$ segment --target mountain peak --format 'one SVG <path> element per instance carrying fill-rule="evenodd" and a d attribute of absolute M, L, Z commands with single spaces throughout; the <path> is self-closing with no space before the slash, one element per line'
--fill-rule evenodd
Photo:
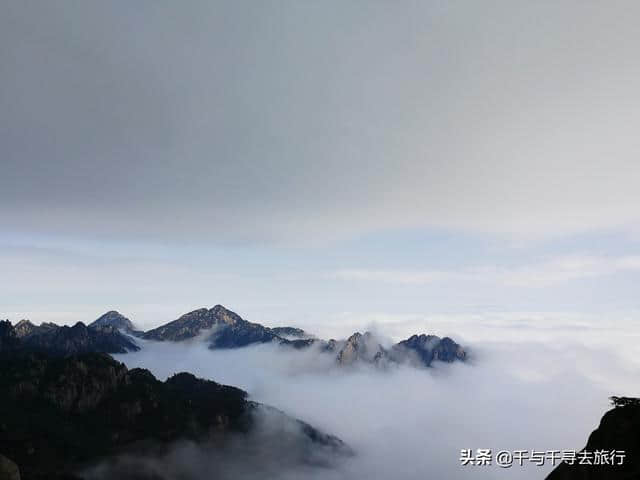
<path fill-rule="evenodd" d="M 456 360 L 462 361 L 466 360 L 467 354 L 463 348 L 449 337 L 441 338 L 435 335 L 429 335 L 421 334 L 419 335 L 413 335 L 407 339 L 400 342 L 394 346 L 395 356 L 402 356 L 404 352 L 408 352 L 412 355 L 417 357 L 422 364 L 429 366 L 433 361 L 437 360 L 451 363 Z"/>
<path fill-rule="evenodd" d="M 14 327 L 16 335 L 20 338 L 25 337 L 29 335 L 35 331 L 38 327 L 30 321 L 26 319 L 21 319 Z"/>
<path fill-rule="evenodd" d="M 91 328 L 101 329 L 109 327 L 120 330 L 121 329 L 130 332 L 135 330 L 133 323 L 126 317 L 117 311 L 111 310 L 102 315 L 88 326 Z"/>
<path fill-rule="evenodd" d="M 151 330 L 144 334 L 144 338 L 165 341 L 163 340 L 178 341 L 195 337 L 202 332 L 218 326 L 231 326 L 245 322 L 239 315 L 221 305 L 216 305 L 210 309 L 204 308 L 200 308 L 187 313 L 181 316 L 177 319 L 164 325 Z"/>
<path fill-rule="evenodd" d="M 341 365 L 348 365 L 352 364 L 358 360 L 364 360 L 368 362 L 376 361 L 384 354 L 384 350 L 380 344 L 376 341 L 373 335 L 369 332 L 363 333 L 356 332 L 349 337 L 337 356 L 337 362 Z"/>

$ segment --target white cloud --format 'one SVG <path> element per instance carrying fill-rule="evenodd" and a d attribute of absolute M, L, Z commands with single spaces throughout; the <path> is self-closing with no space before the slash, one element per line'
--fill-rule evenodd
<path fill-rule="evenodd" d="M 528 265 L 512 267 L 482 266 L 453 270 L 424 270 L 420 271 L 404 270 L 346 269 L 333 272 L 332 277 L 344 280 L 366 281 L 416 285 L 447 282 L 480 282 L 509 287 L 536 288 L 550 287 L 576 280 L 598 277 L 619 273 L 640 271 L 640 256 L 608 257 L 602 256 L 574 255 L 554 258 L 550 260 Z"/>
<path fill-rule="evenodd" d="M 13 74 L 2 76 L 0 208 L 3 229 L 126 238 L 229 242 L 324 242 L 384 229 L 426 227 L 539 236 L 557 235 L 597 229 L 638 228 L 640 164 L 637 160 L 640 113 L 638 4 L 511 2 L 423 2 L 396 4 L 289 1 L 276 8 L 265 3 L 251 13 L 234 2 L 183 5 L 142 2 L 134 14 L 119 2 L 47 5 L 18 2 L 4 5 L 0 20 L 0 63 Z"/>
<path fill-rule="evenodd" d="M 181 370 L 190 370 L 198 375 L 246 388 L 253 399 L 270 404 L 341 437 L 357 450 L 357 456 L 336 469 L 317 472 L 304 477 L 326 480 L 347 480 L 355 478 L 414 480 L 427 478 L 532 479 L 544 478 L 550 467 L 527 466 L 509 469 L 460 468 L 458 458 L 460 448 L 527 449 L 580 449 L 608 406 L 607 397 L 614 394 L 637 395 L 638 348 L 636 323 L 620 319 L 526 315 L 520 316 L 480 316 L 409 319 L 404 322 L 382 323 L 381 331 L 404 335 L 418 332 L 450 334 L 470 348 L 474 359 L 469 365 L 441 364 L 429 371 L 403 368 L 386 373 L 367 370 L 328 370 L 331 362 L 312 351 L 300 352 L 264 345 L 229 351 L 208 351 L 203 344 L 193 345 L 146 343 L 140 352 L 117 357 L 131 366 L 145 366 L 162 378 Z"/>

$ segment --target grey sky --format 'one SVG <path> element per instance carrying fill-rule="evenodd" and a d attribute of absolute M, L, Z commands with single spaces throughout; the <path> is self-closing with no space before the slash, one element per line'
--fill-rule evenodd
<path fill-rule="evenodd" d="M 11 230 L 178 239 L 189 237 L 235 241 L 329 240 L 362 232 L 395 227 L 439 227 L 478 231 L 555 234 L 602 227 L 637 227 L 639 164 L 636 158 L 640 145 L 636 130 L 640 114 L 637 16 L 640 8 L 635 2 L 194 2 L 3 2 L 0 18 L 0 134 L 3 147 L 0 206 L 4 227 Z"/>
<path fill-rule="evenodd" d="M 640 123 L 638 2 L 316 2 L 0 1 L 0 259 L 4 275 L 0 280 L 0 302 L 5 316 L 89 320 L 107 308 L 121 308 L 147 325 L 171 319 L 190 308 L 223 303 L 255 318 L 299 320 L 306 315 L 323 316 L 347 311 L 420 312 L 444 309 L 587 309 L 639 308 L 636 294 L 640 195 L 640 140 L 636 128 Z"/>

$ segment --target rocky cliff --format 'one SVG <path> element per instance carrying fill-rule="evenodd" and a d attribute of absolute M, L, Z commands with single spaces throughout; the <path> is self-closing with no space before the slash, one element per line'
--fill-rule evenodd
<path fill-rule="evenodd" d="M 590 464 L 581 464 L 577 462 L 571 465 L 567 463 L 562 463 L 552 471 L 546 480 L 628 480 L 640 478 L 640 401 L 622 404 L 605 413 L 597 429 L 592 432 L 583 451 L 591 453 Z M 606 451 L 610 452 L 615 451 L 624 453 L 624 459 L 620 465 L 615 461 L 603 464 L 602 457 L 597 462 L 595 458 L 596 452 Z"/>

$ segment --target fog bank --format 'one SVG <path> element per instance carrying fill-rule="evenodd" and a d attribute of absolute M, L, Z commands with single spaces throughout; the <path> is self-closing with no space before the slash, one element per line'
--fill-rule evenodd
<path fill-rule="evenodd" d="M 233 350 L 209 351 L 201 341 L 180 344 L 144 342 L 141 352 L 117 356 L 129 366 L 145 366 L 161 379 L 183 370 L 247 390 L 253 400 L 269 404 L 341 438 L 358 453 L 355 457 L 330 470 L 307 472 L 303 478 L 341 479 L 356 478 L 402 479 L 447 478 L 543 478 L 552 467 L 527 464 L 506 469 L 496 467 L 460 466 L 459 457 L 461 448 L 521 449 L 526 450 L 580 449 L 608 406 L 607 397 L 613 394 L 632 394 L 638 366 L 622 356 L 623 347 L 633 342 L 633 336 L 602 335 L 600 329 L 576 331 L 576 341 L 557 333 L 565 327 L 559 324 L 540 335 L 533 326 L 520 325 L 518 338 L 513 338 L 511 328 L 496 321 L 485 326 L 491 337 L 469 343 L 471 358 L 468 363 L 437 364 L 432 369 L 418 369 L 406 366 L 380 371 L 370 368 L 342 369 L 334 367 L 332 357 L 313 350 L 296 351 L 273 345 L 262 345 Z"/>

